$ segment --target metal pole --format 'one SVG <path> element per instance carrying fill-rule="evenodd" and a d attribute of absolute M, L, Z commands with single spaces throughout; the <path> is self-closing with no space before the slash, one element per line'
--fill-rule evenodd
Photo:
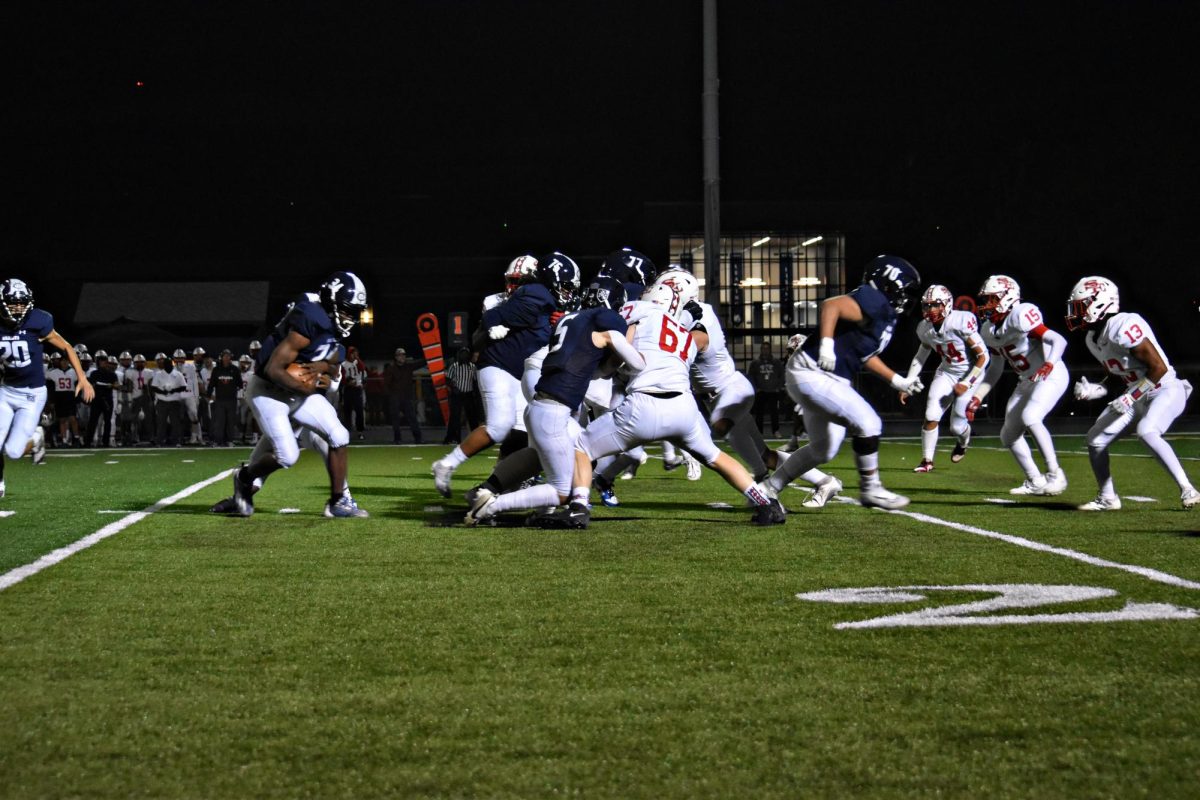
<path fill-rule="evenodd" d="M 705 299 L 707 303 L 719 308 L 721 273 L 719 164 L 718 97 L 719 85 L 717 63 L 717 0 L 703 0 L 703 52 L 702 133 L 704 173 L 704 255 Z"/>

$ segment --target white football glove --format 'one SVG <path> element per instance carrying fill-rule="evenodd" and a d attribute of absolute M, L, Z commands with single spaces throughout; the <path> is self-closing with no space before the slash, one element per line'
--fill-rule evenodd
<path fill-rule="evenodd" d="M 1121 414 L 1125 414 L 1131 412 L 1136 401 L 1129 392 L 1120 395 L 1109 403 L 1109 408 L 1115 412 Z"/>
<path fill-rule="evenodd" d="M 834 344 L 834 339 L 825 337 L 820 340 L 818 360 L 818 366 L 825 371 L 833 371 L 836 367 L 836 354 Z"/>
<path fill-rule="evenodd" d="M 891 386 L 897 391 L 909 395 L 916 394 L 922 391 L 925 387 L 919 376 L 908 377 L 896 372 L 891 380 Z"/>
<path fill-rule="evenodd" d="M 1086 377 L 1082 377 L 1074 384 L 1074 397 L 1078 400 L 1094 400 L 1103 398 L 1109 393 L 1103 383 L 1092 383 L 1088 381 Z"/>
<path fill-rule="evenodd" d="M 498 340 L 504 338 L 509 332 L 509 328 L 503 325 L 496 325 L 488 328 L 488 334 L 491 340 Z"/>

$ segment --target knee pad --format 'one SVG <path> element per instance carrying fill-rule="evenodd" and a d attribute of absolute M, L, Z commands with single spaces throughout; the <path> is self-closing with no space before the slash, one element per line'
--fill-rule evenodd
<path fill-rule="evenodd" d="M 347 446 L 350 441 L 350 434 L 347 428 L 339 423 L 330 430 L 328 439 L 330 448 L 335 449 Z"/>
<path fill-rule="evenodd" d="M 879 449 L 880 437 L 876 436 L 866 436 L 854 437 L 852 441 L 852 448 L 855 454 L 864 456 L 877 453 Z"/>
<path fill-rule="evenodd" d="M 505 422 L 488 420 L 485 426 L 485 430 L 493 442 L 499 442 L 503 443 L 513 431 L 515 421 L 511 420 Z"/>
<path fill-rule="evenodd" d="M 10 437 L 6 442 L 4 446 L 4 452 L 10 460 L 18 460 L 22 458 L 25 452 L 29 440 L 18 441 Z"/>
<path fill-rule="evenodd" d="M 294 436 L 289 438 L 285 443 L 274 443 L 274 458 L 280 466 L 285 469 L 289 468 L 297 462 L 300 452 L 299 446 Z"/>
<path fill-rule="evenodd" d="M 1006 425 L 1001 428 L 1000 437 L 1001 442 L 1004 447 L 1011 447 L 1015 442 L 1021 438 L 1024 433 L 1024 427 L 1010 426 Z"/>

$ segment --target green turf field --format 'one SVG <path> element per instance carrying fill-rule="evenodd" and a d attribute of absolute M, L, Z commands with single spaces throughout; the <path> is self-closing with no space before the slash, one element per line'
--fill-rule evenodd
<path fill-rule="evenodd" d="M 979 439 L 961 465 L 941 454 L 937 472 L 916 476 L 917 441 L 885 441 L 882 460 L 886 485 L 913 497 L 912 514 L 889 514 L 838 501 L 820 511 L 801 510 L 799 489 L 783 498 L 792 513 L 786 526 L 755 529 L 739 497 L 710 472 L 694 484 L 652 459 L 634 482 L 619 482 L 620 509 L 597 508 L 588 532 L 449 527 L 464 504 L 437 496 L 427 470 L 444 448 L 354 447 L 350 460 L 353 491 L 370 520 L 325 520 L 325 474 L 311 454 L 267 483 L 251 519 L 214 518 L 206 508 L 230 491 L 225 477 L 0 592 L 0 796 L 9 797 L 923 797 L 1196 797 L 1200 790 L 1200 593 L 1200 514 L 1180 511 L 1175 485 L 1135 441 L 1117 445 L 1113 470 L 1127 506 L 1116 514 L 1086 515 L 1071 509 L 1096 493 L 1079 437 L 1058 438 L 1071 488 L 1061 497 L 1006 503 L 1019 471 L 994 439 Z M 244 450 L 53 452 L 46 467 L 9 463 L 0 524 L 0 575 L 23 566 L 229 469 Z M 1194 479 L 1200 480 L 1200 437 L 1173 440 Z M 495 462 L 477 457 L 454 479 L 458 497 Z M 832 467 L 851 489 L 857 484 L 846 449 Z M 814 594 L 870 586 L 875 593 Z"/>

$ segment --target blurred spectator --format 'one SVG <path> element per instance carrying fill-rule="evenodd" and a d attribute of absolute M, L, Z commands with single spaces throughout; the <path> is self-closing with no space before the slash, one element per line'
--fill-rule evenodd
<path fill-rule="evenodd" d="M 54 384 L 53 405 L 59 424 L 58 440 L 62 446 L 81 446 L 78 421 L 76 414 L 76 404 L 75 389 L 77 377 L 65 354 L 58 354 L 57 365 L 47 373 L 47 378 Z"/>
<path fill-rule="evenodd" d="M 356 431 L 360 440 L 364 439 L 364 385 L 366 377 L 366 366 L 359 356 L 357 348 L 351 345 L 347 350 L 346 358 L 341 365 L 342 378 L 340 388 L 343 421 L 347 428 Z"/>
<path fill-rule="evenodd" d="M 114 391 L 118 383 L 118 376 L 111 366 L 106 352 L 99 348 L 95 355 L 95 366 L 88 376 L 94 388 L 95 393 L 84 440 L 89 446 L 111 447 L 113 404 L 114 406 Z M 99 439 L 94 438 L 98 428 L 101 430 Z"/>
<path fill-rule="evenodd" d="M 413 401 L 414 395 L 414 374 L 422 365 L 408 361 L 405 348 L 396 348 L 392 362 L 384 367 L 384 381 L 388 402 L 389 414 L 393 432 L 393 440 L 396 445 L 402 443 L 400 418 L 403 413 L 416 443 L 422 443 L 423 439 Z"/>
<path fill-rule="evenodd" d="M 151 377 L 150 386 L 155 398 L 156 424 L 156 443 L 160 446 L 182 445 L 186 438 L 184 427 L 184 409 L 185 395 L 189 391 L 185 377 L 165 353 L 159 353 L 157 357 L 159 367 Z M 180 363 L 184 358 L 182 350 L 176 350 Z"/>
<path fill-rule="evenodd" d="M 771 355 L 771 343 L 763 342 L 760 349 L 760 356 L 749 364 L 748 374 L 756 393 L 754 411 L 756 423 L 765 438 L 769 432 L 763 426 L 763 418 L 765 413 L 769 414 L 771 422 L 770 435 L 775 438 L 779 438 L 779 405 L 784 385 L 784 363 Z"/>
<path fill-rule="evenodd" d="M 463 411 L 466 415 L 468 431 L 473 430 L 482 422 L 482 403 L 478 388 L 478 380 L 477 369 L 471 361 L 470 349 L 462 348 L 457 353 L 456 360 L 447 367 L 445 373 L 450 388 L 449 409 L 449 418 L 443 444 L 460 443 Z"/>
<path fill-rule="evenodd" d="M 232 353 L 227 349 L 221 353 L 221 362 L 211 370 L 206 389 L 206 396 L 211 402 L 212 413 L 210 433 L 213 444 L 217 446 L 230 446 L 235 435 L 238 410 L 238 396 L 243 387 L 242 371 L 232 363 Z"/>
<path fill-rule="evenodd" d="M 238 415 L 241 431 L 241 440 L 246 443 L 255 444 L 258 438 L 256 423 L 245 396 L 246 386 L 253 373 L 253 359 L 247 354 L 243 354 L 239 359 L 238 364 L 242 383 L 237 395 L 238 403 Z"/>

